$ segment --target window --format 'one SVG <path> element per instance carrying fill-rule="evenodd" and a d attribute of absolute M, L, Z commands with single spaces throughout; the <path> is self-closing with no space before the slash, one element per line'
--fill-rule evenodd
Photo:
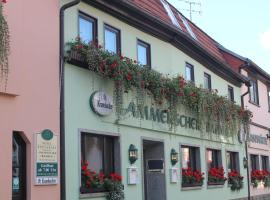
<path fill-rule="evenodd" d="M 240 168 L 239 170 L 239 157 L 237 152 L 229 152 L 229 150 L 226 154 L 227 160 L 227 166 L 228 172 L 232 172 L 230 171 L 234 170 L 239 172 Z"/>
<path fill-rule="evenodd" d="M 267 91 L 268 97 L 268 107 L 270 113 L 270 88 L 268 88 L 268 93 Z"/>
<path fill-rule="evenodd" d="M 192 37 L 193 39 L 197 39 L 196 36 L 192 30 L 187 20 L 186 21 L 186 17 L 185 19 L 181 14 L 178 13 L 179 16 L 183 22 L 187 30 Z"/>
<path fill-rule="evenodd" d="M 137 59 L 139 64 L 144 65 L 151 66 L 151 61 L 150 57 L 151 57 L 150 49 L 150 45 L 140 40 L 138 40 L 137 43 Z"/>
<path fill-rule="evenodd" d="M 261 156 L 261 162 L 262 170 L 264 170 L 268 171 L 269 169 L 269 157 L 267 156 Z"/>
<path fill-rule="evenodd" d="M 250 100 L 251 102 L 256 104 L 259 105 L 258 89 L 257 80 L 251 79 L 250 84 L 251 82 L 250 91 Z"/>
<path fill-rule="evenodd" d="M 101 172 L 105 174 L 105 175 L 109 175 L 111 173 L 116 171 L 116 164 L 119 163 L 116 155 L 119 150 L 118 148 L 117 137 L 98 135 L 91 134 L 87 133 L 82 133 L 81 138 L 81 158 L 83 161 L 87 161 L 89 164 L 90 162 L 89 167 L 91 171 L 95 171 L 97 173 Z"/>
<path fill-rule="evenodd" d="M 161 2 L 167 13 L 173 24 L 180 29 L 181 29 L 181 27 L 172 11 L 170 6 L 166 1 L 162 0 L 161 1 Z"/>
<path fill-rule="evenodd" d="M 221 152 L 220 150 L 208 149 L 207 150 L 207 163 L 208 169 L 213 168 L 217 168 L 222 166 Z"/>
<path fill-rule="evenodd" d="M 93 18 L 82 13 L 79 13 L 79 35 L 82 41 L 86 43 L 87 43 L 98 40 L 97 39 L 97 20 Z"/>
<path fill-rule="evenodd" d="M 228 87 L 228 99 L 233 102 L 234 102 L 234 91 L 233 87 L 229 86 Z"/>
<path fill-rule="evenodd" d="M 186 63 L 185 70 L 185 78 L 187 81 L 191 81 L 194 82 L 195 81 L 194 78 L 194 69 L 193 65 L 192 65 L 188 63 Z"/>
<path fill-rule="evenodd" d="M 104 44 L 105 50 L 109 50 L 107 51 L 117 54 L 121 54 L 121 46 L 120 30 L 116 29 L 111 26 L 107 25 L 105 25 L 104 28 Z"/>
<path fill-rule="evenodd" d="M 250 157 L 251 170 L 259 170 L 260 169 L 259 166 L 259 157 L 260 156 L 256 155 L 251 154 Z"/>
<path fill-rule="evenodd" d="M 199 147 L 183 146 L 181 146 L 182 160 L 182 168 L 187 169 L 187 168 L 191 168 L 193 170 L 200 170 L 200 156 Z"/>
<path fill-rule="evenodd" d="M 210 90 L 212 89 L 211 84 L 211 76 L 209 74 L 205 73 L 204 74 L 204 88 Z"/>

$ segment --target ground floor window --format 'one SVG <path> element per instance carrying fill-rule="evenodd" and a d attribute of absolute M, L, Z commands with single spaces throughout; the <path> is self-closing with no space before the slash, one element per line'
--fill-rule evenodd
<path fill-rule="evenodd" d="M 259 156 L 257 155 L 251 154 L 250 157 L 250 163 L 252 172 L 254 170 L 259 170 L 260 169 L 259 164 Z"/>
<path fill-rule="evenodd" d="M 239 172 L 239 156 L 237 152 L 232 152 L 228 151 L 226 152 L 227 166 L 228 172 L 236 171 Z"/>
<path fill-rule="evenodd" d="M 267 156 L 261 156 L 261 162 L 262 170 L 269 171 L 269 157 Z"/>
<path fill-rule="evenodd" d="M 217 185 L 224 184 L 226 180 L 223 166 L 222 167 L 222 163 L 221 150 L 213 149 L 207 149 L 206 155 L 207 157 L 208 175 L 208 185 Z"/>
<path fill-rule="evenodd" d="M 86 193 L 101 192 L 106 190 L 104 187 L 104 181 L 106 178 L 116 174 L 115 172 L 119 172 L 120 166 L 120 157 L 119 144 L 118 137 L 109 136 L 86 133 L 82 133 L 81 136 L 81 193 Z"/>
<path fill-rule="evenodd" d="M 185 146 L 181 146 L 182 160 L 182 187 L 189 187 L 202 185 L 204 177 L 202 176 L 205 174 L 201 173 L 200 155 L 200 151 L 199 147 Z"/>

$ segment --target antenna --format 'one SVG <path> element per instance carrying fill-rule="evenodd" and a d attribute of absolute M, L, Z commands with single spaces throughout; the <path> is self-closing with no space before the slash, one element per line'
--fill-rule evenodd
<path fill-rule="evenodd" d="M 181 10 L 188 11 L 190 15 L 190 21 L 192 21 L 192 13 L 196 13 L 200 14 L 202 13 L 201 8 L 201 3 L 196 1 L 186 0 L 177 0 L 183 2 L 187 4 L 189 4 L 189 9 L 179 9 Z M 194 11 L 193 6 L 199 6 L 199 9 L 201 10 L 195 10 Z"/>

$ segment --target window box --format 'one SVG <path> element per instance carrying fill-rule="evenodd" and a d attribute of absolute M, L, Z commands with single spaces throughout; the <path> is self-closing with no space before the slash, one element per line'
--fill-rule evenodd
<path fill-rule="evenodd" d="M 208 180 L 207 184 L 210 186 L 220 185 L 224 185 L 225 183 L 225 181 L 213 182 L 209 182 Z"/>
<path fill-rule="evenodd" d="M 204 183 L 182 183 L 182 187 L 201 187 L 203 184 Z"/>
<path fill-rule="evenodd" d="M 82 187 L 80 188 L 80 192 L 81 194 L 96 193 L 102 193 L 107 191 L 103 188 L 88 188 Z"/>

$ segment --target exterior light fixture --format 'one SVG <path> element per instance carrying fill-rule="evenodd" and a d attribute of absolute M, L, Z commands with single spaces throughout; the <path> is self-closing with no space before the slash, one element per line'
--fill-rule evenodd
<path fill-rule="evenodd" d="M 243 164 L 244 168 L 247 168 L 248 166 L 248 161 L 246 157 L 244 157 L 243 160 Z"/>
<path fill-rule="evenodd" d="M 174 166 L 178 161 L 178 154 L 175 149 L 171 149 L 171 164 Z"/>
<path fill-rule="evenodd" d="M 138 149 L 134 146 L 136 145 L 131 144 L 129 147 L 129 158 L 130 164 L 131 164 L 135 163 L 138 158 Z"/>

